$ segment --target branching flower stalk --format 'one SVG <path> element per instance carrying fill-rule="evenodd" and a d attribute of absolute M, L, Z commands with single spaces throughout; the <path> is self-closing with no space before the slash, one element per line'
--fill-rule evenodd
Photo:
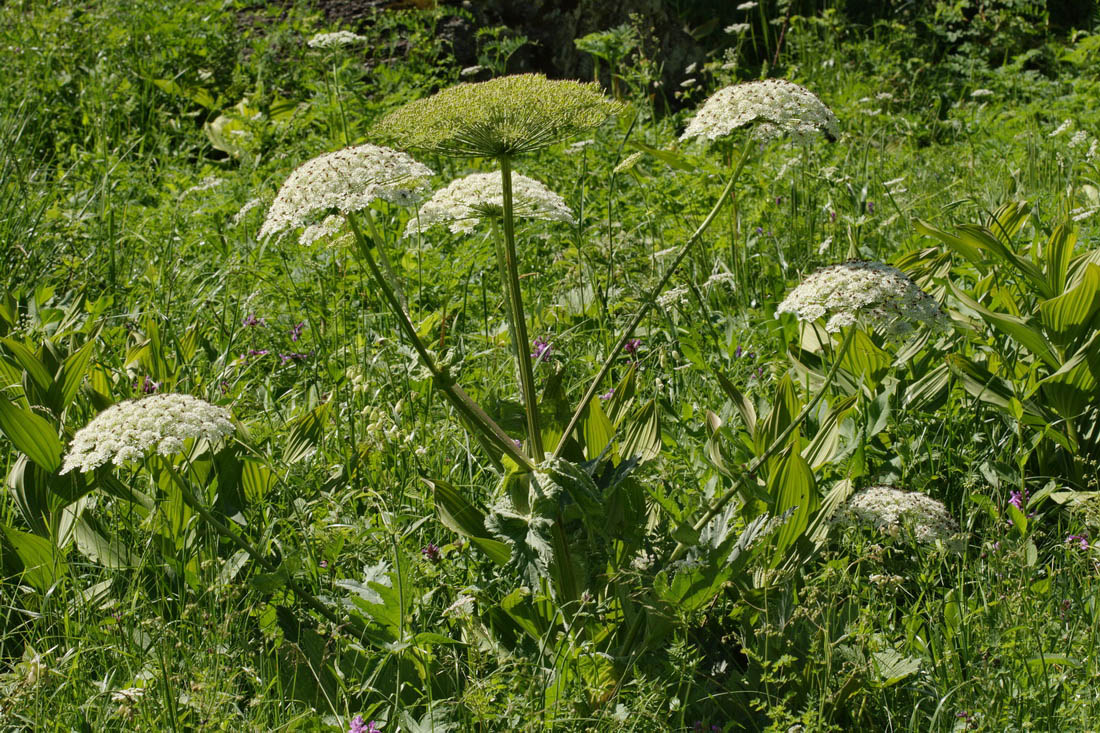
<path fill-rule="evenodd" d="M 555 459 L 560 456 L 573 432 L 576 428 L 590 403 L 600 388 L 601 383 L 611 369 L 615 361 L 633 335 L 634 331 L 653 306 L 670 278 L 694 245 L 708 229 L 721 210 L 724 203 L 729 199 L 739 177 L 750 156 L 753 143 L 751 136 L 744 145 L 741 156 L 726 185 L 708 215 L 681 247 L 675 258 L 656 285 L 647 293 L 638 311 L 623 331 L 617 343 L 612 349 L 578 405 L 562 435 L 552 455 Z"/>
<path fill-rule="evenodd" d="M 442 368 L 432 356 L 416 331 L 394 290 L 371 254 L 370 242 L 364 234 L 355 214 L 347 211 L 346 217 L 363 259 L 366 263 L 386 302 L 397 319 L 400 328 L 411 344 L 425 367 L 432 375 L 435 386 L 440 389 L 451 404 L 484 442 L 526 469 L 533 470 L 535 465 L 515 444 L 512 440 L 454 381 L 447 371 Z"/>

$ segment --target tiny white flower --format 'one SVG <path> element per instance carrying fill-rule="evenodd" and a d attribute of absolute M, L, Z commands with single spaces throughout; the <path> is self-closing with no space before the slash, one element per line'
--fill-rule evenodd
<path fill-rule="evenodd" d="M 398 203 L 421 200 L 428 191 L 428 181 L 434 172 L 406 154 L 384 147 L 365 144 L 325 154 L 306 162 L 292 172 L 280 189 L 268 212 L 258 236 L 262 239 L 286 230 L 306 225 L 316 213 L 334 210 L 344 214 L 364 209 L 377 199 Z"/>
<path fill-rule="evenodd" d="M 724 33 L 731 35 L 740 35 L 748 31 L 751 26 L 749 23 L 735 23 L 724 28 Z"/>
<path fill-rule="evenodd" d="M 366 38 L 349 31 L 335 31 L 337 32 L 319 33 L 315 35 L 308 40 L 307 45 L 312 48 L 330 48 L 343 46 L 367 40 Z"/>
<path fill-rule="evenodd" d="M 418 216 L 409 222 L 404 236 L 415 234 L 418 229 L 426 229 L 439 224 L 448 224 L 451 232 L 469 234 L 484 217 L 501 217 L 503 210 L 502 174 L 495 172 L 472 174 L 451 182 L 447 187 L 438 191 L 420 208 Z M 519 174 L 512 174 L 513 216 L 569 223 L 573 221 L 573 214 L 560 196 L 538 181 Z"/>
<path fill-rule="evenodd" d="M 750 1 L 748 2 L 743 2 L 737 6 L 737 10 L 742 11 L 747 11 L 757 7 L 758 3 L 754 1 Z"/>
<path fill-rule="evenodd" d="M 969 94 L 973 98 L 979 98 L 991 96 L 995 93 L 991 90 L 987 89 L 975 89 Z"/>
<path fill-rule="evenodd" d="M 936 301 L 899 270 L 881 263 L 853 261 L 822 268 L 811 275 L 792 291 L 777 308 L 776 317 L 783 313 L 793 313 L 800 321 L 811 322 L 829 316 L 824 328 L 831 333 L 860 322 L 892 334 L 905 334 L 922 324 L 937 329 L 946 328 L 951 321 Z"/>
<path fill-rule="evenodd" d="M 229 411 L 186 394 L 155 394 L 143 398 L 122 402 L 105 409 L 74 435 L 61 469 L 61 474 L 77 469 L 88 472 L 108 462 L 118 465 L 138 460 L 154 450 L 164 456 L 181 452 L 187 439 L 203 439 L 213 442 L 231 434 L 234 429 Z"/>
<path fill-rule="evenodd" d="M 727 86 L 709 97 L 688 124 L 680 139 L 701 138 L 712 141 L 730 134 L 735 129 L 755 124 L 755 136 L 764 141 L 786 135 L 799 139 L 805 139 L 822 132 L 834 140 L 840 134 L 836 117 L 813 93 L 798 85 L 782 79 L 770 79 Z"/>
<path fill-rule="evenodd" d="M 1072 127 L 1073 123 L 1072 119 L 1066 119 L 1053 131 L 1049 135 L 1050 138 L 1056 137 L 1062 134 L 1067 131 Z"/>
<path fill-rule="evenodd" d="M 840 527 L 866 525 L 896 537 L 902 525 L 907 524 L 912 529 L 914 537 L 921 542 L 933 542 L 938 539 L 947 540 L 959 532 L 959 527 L 943 503 L 919 492 L 907 492 L 890 486 L 874 486 L 859 491 L 837 510 L 830 523 Z"/>

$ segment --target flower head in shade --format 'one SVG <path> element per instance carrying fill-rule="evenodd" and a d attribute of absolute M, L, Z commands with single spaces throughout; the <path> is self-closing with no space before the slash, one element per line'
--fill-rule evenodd
<path fill-rule="evenodd" d="M 600 125 L 610 116 L 620 111 L 624 106 L 605 97 L 597 84 L 563 80 L 550 80 L 539 74 L 523 74 L 501 77 L 483 82 L 457 84 L 426 98 L 411 102 L 386 116 L 377 125 L 374 131 L 403 148 L 420 149 L 461 157 L 511 157 L 538 150 Z"/>
<path fill-rule="evenodd" d="M 896 536 L 904 526 L 909 527 L 919 542 L 933 542 L 937 540 L 948 540 L 959 532 L 959 526 L 942 503 L 920 492 L 910 492 L 887 486 L 874 486 L 859 491 L 837 510 L 831 521 L 835 526 L 870 526 L 880 531 Z"/>
<path fill-rule="evenodd" d="M 149 396 L 116 404 L 100 413 L 74 436 L 60 472 L 64 474 L 74 469 L 84 472 L 91 471 L 109 461 L 116 465 L 140 459 L 153 450 L 164 456 L 180 452 L 188 439 L 218 440 L 232 433 L 234 429 L 229 411 L 186 394 L 155 394 Z"/>
<path fill-rule="evenodd" d="M 334 210 L 343 214 L 360 210 L 379 199 L 402 205 L 416 204 L 429 192 L 428 181 L 434 172 L 406 154 L 383 147 L 365 144 L 322 155 L 301 165 L 287 178 L 269 209 L 259 233 L 261 239 L 286 230 L 307 225 L 324 213 Z"/>
<path fill-rule="evenodd" d="M 351 722 L 347 733 L 381 733 L 381 729 L 377 727 L 375 721 L 366 722 L 361 715 L 357 715 Z"/>
<path fill-rule="evenodd" d="M 727 136 L 735 129 L 755 124 L 754 134 L 762 141 L 787 135 L 804 139 L 823 132 L 829 139 L 837 139 L 839 132 L 837 119 L 830 109 L 813 93 L 798 85 L 782 79 L 770 79 L 727 86 L 709 97 L 688 124 L 680 139 L 702 138 L 711 141 Z"/>
<path fill-rule="evenodd" d="M 366 40 L 364 37 L 349 31 L 335 31 L 337 32 L 321 33 L 316 34 L 309 39 L 307 45 L 312 48 L 330 48 L 343 46 Z"/>
<path fill-rule="evenodd" d="M 941 329 L 948 327 L 949 318 L 936 301 L 899 270 L 878 262 L 852 261 L 823 268 L 815 272 L 789 293 L 777 309 L 777 313 L 792 313 L 800 320 L 810 323 L 826 317 L 826 331 L 836 332 L 845 327 L 861 323 L 894 335 L 904 335 L 920 325 Z"/>
<path fill-rule="evenodd" d="M 451 232 L 458 233 L 471 233 L 482 218 L 500 219 L 504 212 L 501 173 L 476 173 L 456 180 L 436 193 L 420 208 L 418 218 L 411 219 L 404 235 L 411 236 L 419 229 L 426 229 L 439 224 L 448 224 Z M 561 197 L 536 180 L 517 174 L 512 174 L 513 216 L 565 222 L 573 222 L 573 214 Z"/>

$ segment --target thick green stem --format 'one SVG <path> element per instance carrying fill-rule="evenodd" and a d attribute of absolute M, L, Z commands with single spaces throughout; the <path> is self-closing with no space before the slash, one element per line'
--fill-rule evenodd
<path fill-rule="evenodd" d="M 780 450 L 785 446 L 792 433 L 804 422 L 817 406 L 830 387 L 839 369 L 840 364 L 853 339 L 856 329 L 849 328 L 831 366 L 826 374 L 821 388 L 762 454 L 753 461 L 739 480 L 733 486 L 712 502 L 706 513 L 695 523 L 694 528 L 697 532 L 702 530 L 740 491 L 741 483 L 752 479 L 758 470 Z M 669 562 L 677 561 L 689 548 L 683 543 L 679 543 L 670 557 Z"/>
<path fill-rule="evenodd" d="M 505 258 L 506 272 L 500 273 L 505 285 L 505 296 L 512 314 L 511 325 L 513 330 L 511 334 L 518 363 L 523 400 L 525 407 L 528 437 L 528 451 L 536 463 L 541 463 L 544 456 L 538 409 L 538 400 L 535 388 L 531 356 L 528 350 L 530 346 L 524 314 L 518 271 L 514 231 L 514 211 L 510 159 L 502 156 L 499 160 L 501 167 L 503 214 L 503 228 L 505 243 Z"/>
<path fill-rule="evenodd" d="M 507 274 L 507 264 L 506 249 L 501 231 L 495 220 L 491 222 L 498 268 L 505 301 L 505 311 L 513 353 L 518 366 L 521 357 L 518 352 L 526 347 L 518 339 L 513 309 L 508 305 L 510 297 L 508 288 L 506 284 Z M 521 379 L 519 399 L 524 403 L 524 397 Z"/>
<path fill-rule="evenodd" d="M 529 457 L 523 454 L 508 435 L 456 384 L 447 372 L 440 367 L 427 349 L 397 297 L 370 252 L 370 243 L 364 235 L 355 215 L 349 212 L 346 217 L 358 245 L 360 254 L 367 265 L 387 304 L 397 319 L 400 328 L 432 376 L 435 385 L 455 409 L 484 441 L 521 466 L 533 471 L 534 465 Z"/>
<path fill-rule="evenodd" d="M 745 144 L 741 159 L 715 204 L 704 220 L 683 245 L 675 258 L 656 285 L 647 293 L 640 308 L 622 333 L 616 345 L 611 351 L 579 403 L 553 453 L 553 457 L 559 457 L 589 404 L 620 353 L 632 336 L 636 327 L 648 313 L 666 284 L 695 243 L 709 227 L 720 211 L 724 203 L 730 195 L 749 156 L 752 144 L 751 139 Z"/>

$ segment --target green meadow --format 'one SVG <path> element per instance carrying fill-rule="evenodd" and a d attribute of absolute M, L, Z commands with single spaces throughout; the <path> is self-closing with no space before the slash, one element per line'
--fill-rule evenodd
<path fill-rule="evenodd" d="M 1090 1 L 1006 0 L 864 3 L 853 0 L 655 3 L 692 43 L 693 61 L 673 69 L 665 31 L 640 14 L 574 39 L 580 73 L 557 74 L 531 64 L 554 53 L 474 3 L 8 0 L 0 15 L 0 731 L 347 731 L 354 733 L 498 731 L 1060 731 L 1100 729 L 1100 233 L 1100 8 Z"/>

